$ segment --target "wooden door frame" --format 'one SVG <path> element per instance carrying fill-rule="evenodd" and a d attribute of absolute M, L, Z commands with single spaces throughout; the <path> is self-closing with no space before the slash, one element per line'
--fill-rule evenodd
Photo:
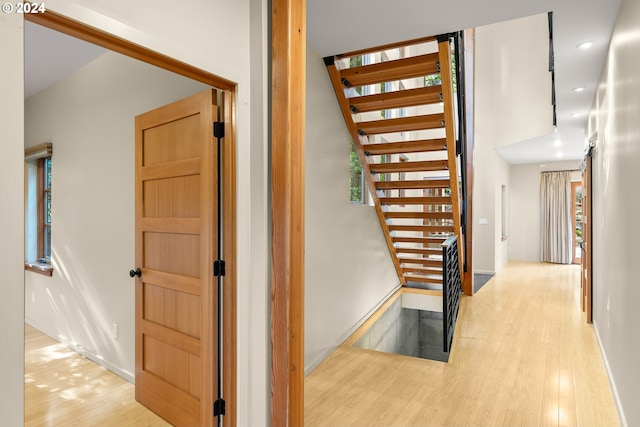
<path fill-rule="evenodd" d="M 577 246 L 577 241 L 575 232 L 577 224 L 576 219 L 576 203 L 577 187 L 582 187 L 582 182 L 574 181 L 571 184 L 571 195 L 572 201 L 571 205 L 572 231 L 572 264 L 580 264 L 581 260 L 576 258 L 575 250 Z"/>
<path fill-rule="evenodd" d="M 102 47 L 129 57 L 206 84 L 224 92 L 224 102 L 223 111 L 225 124 L 225 137 L 226 145 L 223 151 L 222 165 L 223 169 L 223 222 L 224 256 L 226 263 L 225 288 L 223 305 L 224 309 L 224 367 L 224 385 L 223 394 L 227 399 L 236 397 L 237 369 L 237 322 L 236 309 L 237 305 L 236 270 L 236 150 L 235 119 L 237 88 L 236 83 L 108 33 L 47 9 L 44 13 L 23 15 L 26 20 Z M 237 404 L 227 404 L 224 426 L 236 426 Z"/>
<path fill-rule="evenodd" d="M 582 204 L 583 216 L 583 240 L 585 249 L 582 253 L 581 266 L 581 283 L 582 287 L 581 300 L 582 309 L 585 313 L 587 323 L 592 323 L 593 319 L 592 285 L 593 281 L 593 240 L 592 235 L 593 227 L 592 190 L 592 158 L 590 150 L 584 160 L 584 164 L 582 184 L 582 190 L 583 200 Z"/>

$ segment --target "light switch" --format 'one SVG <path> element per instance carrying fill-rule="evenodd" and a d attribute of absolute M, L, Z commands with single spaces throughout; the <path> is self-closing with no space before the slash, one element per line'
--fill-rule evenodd
<path fill-rule="evenodd" d="M 488 223 L 488 219 L 486 218 L 479 218 L 479 224 L 482 225 L 487 225 Z"/>

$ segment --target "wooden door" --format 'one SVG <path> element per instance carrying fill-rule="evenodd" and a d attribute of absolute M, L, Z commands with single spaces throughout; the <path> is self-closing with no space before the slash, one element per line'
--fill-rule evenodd
<path fill-rule="evenodd" d="M 136 399 L 175 426 L 211 426 L 213 421 L 213 404 L 217 381 L 216 363 L 217 359 L 217 288 L 211 271 L 217 243 L 217 158 L 213 127 L 216 98 L 216 91 L 209 90 L 135 117 L 136 131 L 136 265 L 141 268 L 141 275 L 136 281 Z"/>
<path fill-rule="evenodd" d="M 592 216 L 592 204 L 591 197 L 592 189 L 591 185 L 592 181 L 591 171 L 592 159 L 591 155 L 585 158 L 585 165 L 582 176 L 582 234 L 581 257 L 581 271 L 582 309 L 586 315 L 587 322 L 592 323 Z"/>

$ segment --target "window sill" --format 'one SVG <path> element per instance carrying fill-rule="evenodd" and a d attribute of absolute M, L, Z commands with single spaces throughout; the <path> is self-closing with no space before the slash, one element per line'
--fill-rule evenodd
<path fill-rule="evenodd" d="M 42 263 L 34 262 L 25 262 L 24 266 L 25 270 L 48 276 L 52 276 L 53 272 L 53 268 L 51 265 Z"/>

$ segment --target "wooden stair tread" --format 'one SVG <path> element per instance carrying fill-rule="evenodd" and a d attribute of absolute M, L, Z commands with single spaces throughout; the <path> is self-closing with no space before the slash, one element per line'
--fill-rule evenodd
<path fill-rule="evenodd" d="M 417 267 L 413 266 L 411 267 L 403 266 L 402 269 L 403 273 L 416 273 L 426 275 L 442 275 L 442 270 L 441 266 L 436 268 L 436 267 L 427 268 L 423 267 Z"/>
<path fill-rule="evenodd" d="M 375 84 L 435 74 L 440 72 L 438 64 L 439 60 L 438 53 L 433 53 L 406 58 L 357 67 L 340 70 L 340 76 L 343 83 L 345 78 L 349 82 L 349 86 L 359 86 Z"/>
<path fill-rule="evenodd" d="M 427 255 L 440 255 L 442 254 L 442 250 L 433 248 L 434 249 L 424 248 L 412 248 L 400 247 L 396 247 L 396 252 L 397 254 L 402 253 L 407 253 Z"/>
<path fill-rule="evenodd" d="M 442 94 L 441 85 L 433 86 L 375 94 L 349 98 L 350 107 L 360 112 L 366 112 L 401 108 L 440 103 L 442 100 Z"/>
<path fill-rule="evenodd" d="M 444 196 L 442 197 L 382 197 L 379 199 L 381 204 L 386 205 L 414 205 L 418 204 L 423 205 L 434 205 L 451 204 L 451 196 Z"/>
<path fill-rule="evenodd" d="M 425 266 L 436 267 L 442 267 L 442 260 L 433 259 L 419 258 L 400 258 L 399 256 L 398 261 L 402 264 L 417 264 Z"/>
<path fill-rule="evenodd" d="M 437 41 L 437 36 L 428 36 L 415 39 L 378 46 L 349 52 L 345 52 L 337 56 L 338 58 L 349 57 L 373 53 L 376 53 L 391 49 L 410 46 L 418 44 L 433 42 Z"/>
<path fill-rule="evenodd" d="M 410 275 L 404 275 L 405 280 L 408 281 L 437 284 L 442 284 L 444 279 L 440 278 L 434 277 L 429 277 Z"/>
<path fill-rule="evenodd" d="M 380 181 L 376 182 L 376 188 L 380 190 L 393 189 L 425 189 L 438 188 L 440 189 L 449 188 L 450 184 L 449 179 L 428 179 L 424 180 L 417 180 L 395 181 Z"/>
<path fill-rule="evenodd" d="M 452 212 L 415 212 L 407 211 L 403 212 L 397 211 L 388 211 L 384 213 L 385 218 L 411 219 L 452 219 L 453 217 Z"/>
<path fill-rule="evenodd" d="M 445 226 L 439 225 L 407 225 L 389 224 L 388 227 L 389 231 L 410 231 L 430 233 L 451 232 L 455 231 L 452 225 Z"/>
<path fill-rule="evenodd" d="M 431 244 L 436 244 L 441 245 L 449 236 L 439 236 L 417 237 L 393 236 L 392 237 L 392 242 L 397 243 L 408 243 Z"/>
<path fill-rule="evenodd" d="M 400 162 L 390 163 L 371 163 L 369 166 L 371 173 L 387 173 L 410 172 L 435 171 L 444 171 L 448 169 L 448 160 L 432 160 L 430 161 Z"/>
<path fill-rule="evenodd" d="M 359 133 L 363 133 L 367 135 L 371 135 L 400 132 L 406 132 L 431 129 L 439 129 L 444 127 L 444 114 L 440 113 L 432 114 L 395 118 L 357 122 L 356 127 Z"/>
<path fill-rule="evenodd" d="M 446 150 L 446 139 L 442 138 L 437 139 L 431 139 L 407 141 L 388 143 L 367 144 L 363 146 L 364 151 L 366 156 L 367 155 L 403 154 L 406 153 L 425 152 L 440 151 Z"/>

